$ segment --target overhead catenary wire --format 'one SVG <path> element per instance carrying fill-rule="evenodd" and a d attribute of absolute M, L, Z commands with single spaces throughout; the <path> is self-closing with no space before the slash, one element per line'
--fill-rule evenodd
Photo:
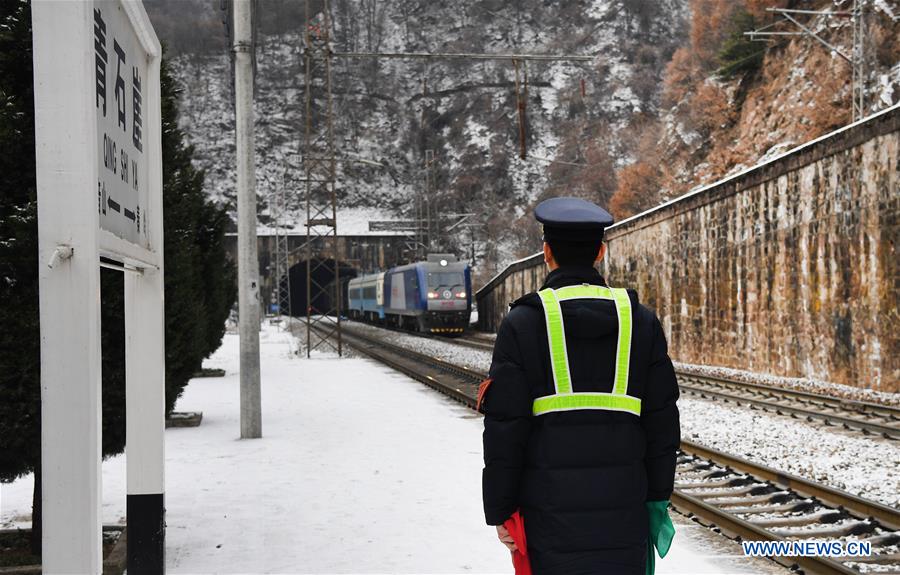
<path fill-rule="evenodd" d="M 854 0 L 852 10 L 848 11 L 794 9 L 772 7 L 766 8 L 768 12 L 780 15 L 782 19 L 751 31 L 744 32 L 753 42 L 759 38 L 794 36 L 806 36 L 814 40 L 849 64 L 852 70 L 852 117 L 855 122 L 866 114 L 866 54 L 865 43 L 866 33 L 864 16 L 866 0 Z M 852 23 L 852 34 L 851 51 L 849 55 L 837 46 L 820 36 L 821 29 L 815 30 L 796 19 L 793 15 L 802 15 L 849 18 Z M 801 31 L 792 31 L 772 30 L 775 26 L 786 21 Z"/>
<path fill-rule="evenodd" d="M 507 61 L 512 60 L 543 61 L 591 61 L 596 57 L 588 55 L 568 55 L 503 53 L 499 54 L 477 53 L 411 52 L 332 52 L 332 57 L 343 58 L 384 58 L 407 59 L 458 59 Z"/>
<path fill-rule="evenodd" d="M 531 61 L 558 62 L 592 62 L 596 55 L 562 54 L 503 53 L 444 52 L 389 52 L 367 51 L 333 51 L 327 40 L 317 56 L 328 62 L 334 58 L 343 59 L 347 70 L 351 59 L 383 59 L 423 60 L 429 63 L 435 60 L 455 60 L 512 61 L 516 70 L 516 99 L 519 118 L 520 146 L 520 156 L 524 159 L 526 154 L 525 141 L 525 104 L 527 100 L 527 87 L 528 83 L 526 62 Z M 330 35 L 330 29 L 327 4 L 324 10 L 324 35 Z M 524 70 L 524 93 L 518 75 L 520 64 Z M 309 8 L 307 3 L 307 39 L 309 38 L 311 26 Z M 334 115 L 329 108 L 326 121 L 330 128 Z M 433 160 L 429 162 L 425 160 L 426 171 L 434 171 Z M 342 110 L 349 103 L 349 99 L 345 99 L 339 105 Z M 422 129 L 425 130 L 425 108 L 423 108 Z M 305 57 L 310 58 L 309 45 L 306 45 Z M 322 28 L 318 23 L 313 26 L 318 34 Z M 337 161 L 332 152 L 329 158 L 332 164 Z M 423 97 L 427 92 L 427 84 L 423 84 Z M 329 105 L 332 86 L 328 85 Z M 434 188 L 434 174 L 429 180 Z M 417 198 L 416 205 L 418 214 L 420 202 Z M 383 160 L 380 165 L 387 168 Z M 437 118 L 427 124 L 432 124 Z M 427 208 L 431 207 L 429 201 Z"/>

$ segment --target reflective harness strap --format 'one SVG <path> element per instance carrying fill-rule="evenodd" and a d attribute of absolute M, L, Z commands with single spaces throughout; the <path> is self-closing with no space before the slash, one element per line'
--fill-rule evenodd
<path fill-rule="evenodd" d="M 553 411 L 565 411 L 591 409 L 600 410 L 622 411 L 640 415 L 641 405 L 641 399 L 629 396 L 607 393 L 578 392 L 569 394 L 558 394 L 536 398 L 533 405 L 533 415 L 540 415 Z"/>
<path fill-rule="evenodd" d="M 618 322 L 617 351 L 613 394 L 627 396 L 632 335 L 632 313 L 630 299 L 625 289 L 612 289 L 617 314 Z"/>
<path fill-rule="evenodd" d="M 539 295 L 542 301 L 550 351 L 551 364 L 556 394 L 567 394 L 572 393 L 563 321 L 560 303 L 554 290 L 550 289 L 540 290 Z"/>
<path fill-rule="evenodd" d="M 641 399 L 627 395 L 632 334 L 632 311 L 630 299 L 625 289 L 583 284 L 578 286 L 568 286 L 555 290 L 548 288 L 538 292 L 544 311 L 555 390 L 555 394 L 534 399 L 533 415 L 540 415 L 551 412 L 590 409 L 628 412 L 640 416 Z M 566 347 L 564 324 L 560 302 L 573 299 L 601 299 L 612 300 L 616 306 L 618 329 L 614 383 L 612 393 L 586 392 L 573 392 Z"/>

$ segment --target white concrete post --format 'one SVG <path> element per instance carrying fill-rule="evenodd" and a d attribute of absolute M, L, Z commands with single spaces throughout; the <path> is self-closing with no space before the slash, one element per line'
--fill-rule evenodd
<path fill-rule="evenodd" d="M 159 216 L 151 218 L 148 224 L 150 237 L 159 255 L 157 266 L 144 268 L 144 273 L 125 273 L 126 381 L 126 415 L 127 515 L 127 571 L 138 575 L 146 573 L 165 573 L 164 445 L 165 417 L 165 323 L 163 258 L 164 232 L 162 179 L 160 63 L 157 58 L 150 61 L 145 81 L 146 99 L 143 109 L 144 121 L 143 151 L 147 161 L 148 211 Z"/>
<path fill-rule="evenodd" d="M 252 15 L 251 0 L 234 0 L 233 5 L 234 42 L 237 185 L 239 316 L 241 432 L 241 438 L 258 438 L 262 436 L 259 343 L 260 313 L 258 250 L 256 229 L 257 223 L 255 178 L 252 49 Z"/>
<path fill-rule="evenodd" d="M 91 4 L 82 2 L 37 2 L 32 2 L 37 194 L 38 198 L 41 373 L 43 540 L 43 573 L 101 573 L 101 419 L 100 280 L 99 276 L 96 135 L 92 41 Z"/>

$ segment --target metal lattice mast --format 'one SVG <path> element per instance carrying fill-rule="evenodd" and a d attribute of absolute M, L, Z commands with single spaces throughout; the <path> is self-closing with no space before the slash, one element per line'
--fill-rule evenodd
<path fill-rule="evenodd" d="M 866 90 L 865 51 L 865 28 L 863 4 L 865 0 L 854 0 L 852 22 L 853 28 L 853 52 L 852 56 L 853 80 L 853 120 L 858 120 L 866 116 L 865 95 Z"/>
<path fill-rule="evenodd" d="M 866 64 L 864 9 L 866 0 L 854 0 L 852 11 L 830 10 L 817 10 L 778 8 L 767 8 L 768 11 L 779 15 L 782 19 L 752 31 L 744 32 L 753 40 L 797 36 L 805 36 L 814 40 L 845 61 L 852 68 L 851 97 L 852 120 L 856 121 L 864 117 L 866 113 L 865 95 L 866 89 L 865 62 Z M 851 19 L 852 35 L 852 44 L 850 53 L 827 40 L 815 30 L 797 19 L 801 15 L 846 18 Z M 777 25 L 787 21 L 797 30 L 785 31 L 777 29 Z"/>
<path fill-rule="evenodd" d="M 332 118 L 330 13 L 328 0 L 321 2 L 321 13 L 312 12 L 311 0 L 305 0 L 306 28 L 304 33 L 305 87 L 305 142 L 303 160 L 305 179 L 307 222 L 306 255 L 307 269 L 306 304 L 307 332 L 307 357 L 316 348 L 327 346 L 341 354 L 341 294 L 339 252 L 337 243 L 334 140 Z M 313 334 L 313 327 L 320 328 Z"/>
<path fill-rule="evenodd" d="M 437 204 L 435 180 L 435 162 L 433 149 L 425 149 L 425 156 L 424 168 L 425 176 L 425 188 L 424 195 L 426 230 L 424 240 L 422 245 L 425 252 L 422 256 L 423 259 L 429 251 L 437 249 L 435 244 L 439 231 L 439 217 L 437 211 Z"/>
<path fill-rule="evenodd" d="M 291 300 L 289 252 L 286 224 L 287 211 L 286 198 L 286 182 L 283 177 L 281 185 L 277 187 L 270 199 L 270 209 L 275 227 L 275 294 L 279 312 L 282 316 L 291 317 Z M 289 325 L 289 319 L 285 324 L 286 330 Z"/>

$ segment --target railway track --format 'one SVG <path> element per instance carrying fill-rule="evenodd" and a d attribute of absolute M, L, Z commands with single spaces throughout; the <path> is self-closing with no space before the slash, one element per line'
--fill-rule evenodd
<path fill-rule="evenodd" d="M 682 441 L 677 462 L 675 490 L 671 500 L 674 508 L 698 522 L 737 540 L 772 541 L 805 541 L 821 539 L 853 539 L 871 544 L 872 555 L 865 558 L 784 556 L 772 559 L 790 568 L 819 574 L 900 573 L 900 510 L 688 441 Z M 348 344 L 365 354 L 437 390 L 473 409 L 478 385 L 487 375 L 352 329 L 344 329 L 344 336 Z"/>
<path fill-rule="evenodd" d="M 719 400 L 747 405 L 762 410 L 844 428 L 891 439 L 900 439 L 900 409 L 877 404 L 836 398 L 802 391 L 679 372 L 679 388 L 688 394 L 706 399 Z"/>
<path fill-rule="evenodd" d="M 875 435 L 894 440 L 900 439 L 900 409 L 872 403 L 841 399 L 803 391 L 738 381 L 726 378 L 703 376 L 682 371 L 676 371 L 681 391 L 691 396 L 714 401 L 730 402 L 769 412 L 819 423 L 826 426 L 835 426 L 869 435 Z M 484 351 L 492 351 L 494 338 L 478 334 L 467 334 L 449 341 L 457 344 Z"/>

